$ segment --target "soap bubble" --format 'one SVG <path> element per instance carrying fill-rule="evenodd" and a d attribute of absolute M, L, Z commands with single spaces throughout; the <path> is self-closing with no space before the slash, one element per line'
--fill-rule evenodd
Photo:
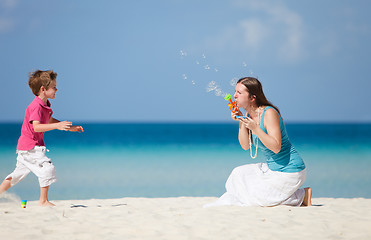
<path fill-rule="evenodd" d="M 216 72 L 220 71 L 216 68 L 214 68 L 215 72 Z"/>
<path fill-rule="evenodd" d="M 184 80 L 187 80 L 187 78 L 186 74 L 183 74 L 182 76 Z"/>
<path fill-rule="evenodd" d="M 180 50 L 180 54 L 181 58 L 183 58 L 187 56 L 187 54 L 184 50 Z"/>
<path fill-rule="evenodd" d="M 191 81 L 194 86 L 195 84 L 197 83 L 193 80 Z"/>
<path fill-rule="evenodd" d="M 234 87 L 237 83 L 238 79 L 239 78 L 234 77 L 236 78 L 234 78 L 230 81 L 230 85 Z"/>
<path fill-rule="evenodd" d="M 215 81 L 211 81 L 207 86 L 206 90 L 208 91 L 206 92 L 216 91 L 214 92 L 216 96 L 224 96 L 227 94 L 223 92 L 221 88 L 217 85 Z"/>
<path fill-rule="evenodd" d="M 205 59 L 206 58 L 205 54 L 202 54 L 202 58 Z"/>
<path fill-rule="evenodd" d="M 217 89 L 218 86 L 217 85 L 215 81 L 211 81 L 207 86 L 206 90 L 208 91 L 206 92 L 210 92 L 216 89 Z"/>
<path fill-rule="evenodd" d="M 200 64 L 199 61 L 196 61 L 196 64 L 199 65 Z"/>
<path fill-rule="evenodd" d="M 242 63 L 243 67 L 247 67 L 247 66 L 246 62 L 244 62 Z"/>
<path fill-rule="evenodd" d="M 205 65 L 204 68 L 204 69 L 209 70 L 210 68 L 210 66 L 209 65 Z"/>
<path fill-rule="evenodd" d="M 215 89 L 215 95 L 217 96 L 221 96 L 222 94 L 222 90 L 220 88 L 216 88 L 218 89 Z"/>

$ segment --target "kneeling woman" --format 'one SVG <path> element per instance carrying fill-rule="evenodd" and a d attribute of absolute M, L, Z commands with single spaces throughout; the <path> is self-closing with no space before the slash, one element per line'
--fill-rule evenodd
<path fill-rule="evenodd" d="M 239 128 L 238 139 L 242 148 L 246 150 L 250 149 L 250 153 L 251 157 L 255 158 L 259 147 L 267 158 L 266 163 L 250 164 L 238 167 L 233 170 L 226 183 L 226 193 L 215 202 L 207 205 L 204 207 L 223 205 L 258 206 L 274 206 L 278 205 L 305 206 L 310 206 L 312 192 L 311 188 L 299 189 L 304 183 L 306 176 L 306 171 L 304 162 L 291 143 L 288 137 L 284 123 L 280 115 L 278 108 L 273 105 L 266 99 L 260 82 L 256 78 L 246 77 L 239 80 L 236 85 L 234 97 L 238 108 L 242 108 L 246 110 L 246 116 L 242 117 L 241 111 L 239 110 L 231 115 L 233 120 L 239 121 Z"/>

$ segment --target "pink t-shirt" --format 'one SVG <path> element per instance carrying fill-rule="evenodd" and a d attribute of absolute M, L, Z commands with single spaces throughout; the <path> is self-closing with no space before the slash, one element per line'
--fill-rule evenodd
<path fill-rule="evenodd" d="M 31 121 L 38 121 L 42 124 L 46 124 L 50 122 L 49 121 L 53 113 L 52 109 L 50 108 L 50 104 L 49 100 L 46 105 L 40 98 L 36 96 L 35 98 L 26 109 L 25 116 L 22 127 L 21 131 L 21 135 L 18 141 L 17 150 L 24 150 L 24 151 L 33 149 L 36 146 L 45 146 L 43 138 L 45 132 L 35 132 Z"/>

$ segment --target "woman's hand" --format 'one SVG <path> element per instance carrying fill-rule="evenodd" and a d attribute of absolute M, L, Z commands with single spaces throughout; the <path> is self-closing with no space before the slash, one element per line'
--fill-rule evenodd
<path fill-rule="evenodd" d="M 255 131 L 258 127 L 258 126 L 254 120 L 249 117 L 245 117 L 247 118 L 240 118 L 239 121 L 241 121 L 245 126 L 247 128 L 254 132 L 255 132 Z"/>
<path fill-rule="evenodd" d="M 238 111 L 234 113 L 232 111 L 231 114 L 232 119 L 237 121 L 240 120 L 236 117 L 238 116 L 243 116 L 242 112 L 239 110 Z"/>

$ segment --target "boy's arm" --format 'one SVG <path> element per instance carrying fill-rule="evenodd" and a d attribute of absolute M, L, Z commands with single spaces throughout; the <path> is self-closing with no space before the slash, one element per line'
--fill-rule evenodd
<path fill-rule="evenodd" d="M 69 125 L 71 126 L 67 129 L 66 130 L 73 132 L 84 132 L 84 130 L 82 126 Z M 60 121 L 52 117 L 51 117 L 49 121 L 50 124 L 56 123 L 60 123 Z M 72 125 L 72 122 L 71 123 Z"/>
<path fill-rule="evenodd" d="M 84 132 L 84 130 L 82 126 L 72 125 L 68 130 L 72 132 Z"/>
<path fill-rule="evenodd" d="M 68 131 L 75 132 L 84 132 L 84 130 L 82 126 L 72 125 L 71 125 L 69 129 L 68 130 Z M 60 121 L 51 117 L 49 123 L 59 123 Z"/>
<path fill-rule="evenodd" d="M 72 122 L 64 121 L 59 121 L 53 118 L 51 118 L 48 124 L 41 124 L 40 121 L 34 121 L 32 122 L 33 126 L 35 132 L 44 132 L 57 129 L 66 131 L 70 129 L 72 125 Z"/>
<path fill-rule="evenodd" d="M 51 117 L 49 121 L 49 123 L 56 123 L 60 122 L 60 121 L 52 117 Z"/>

